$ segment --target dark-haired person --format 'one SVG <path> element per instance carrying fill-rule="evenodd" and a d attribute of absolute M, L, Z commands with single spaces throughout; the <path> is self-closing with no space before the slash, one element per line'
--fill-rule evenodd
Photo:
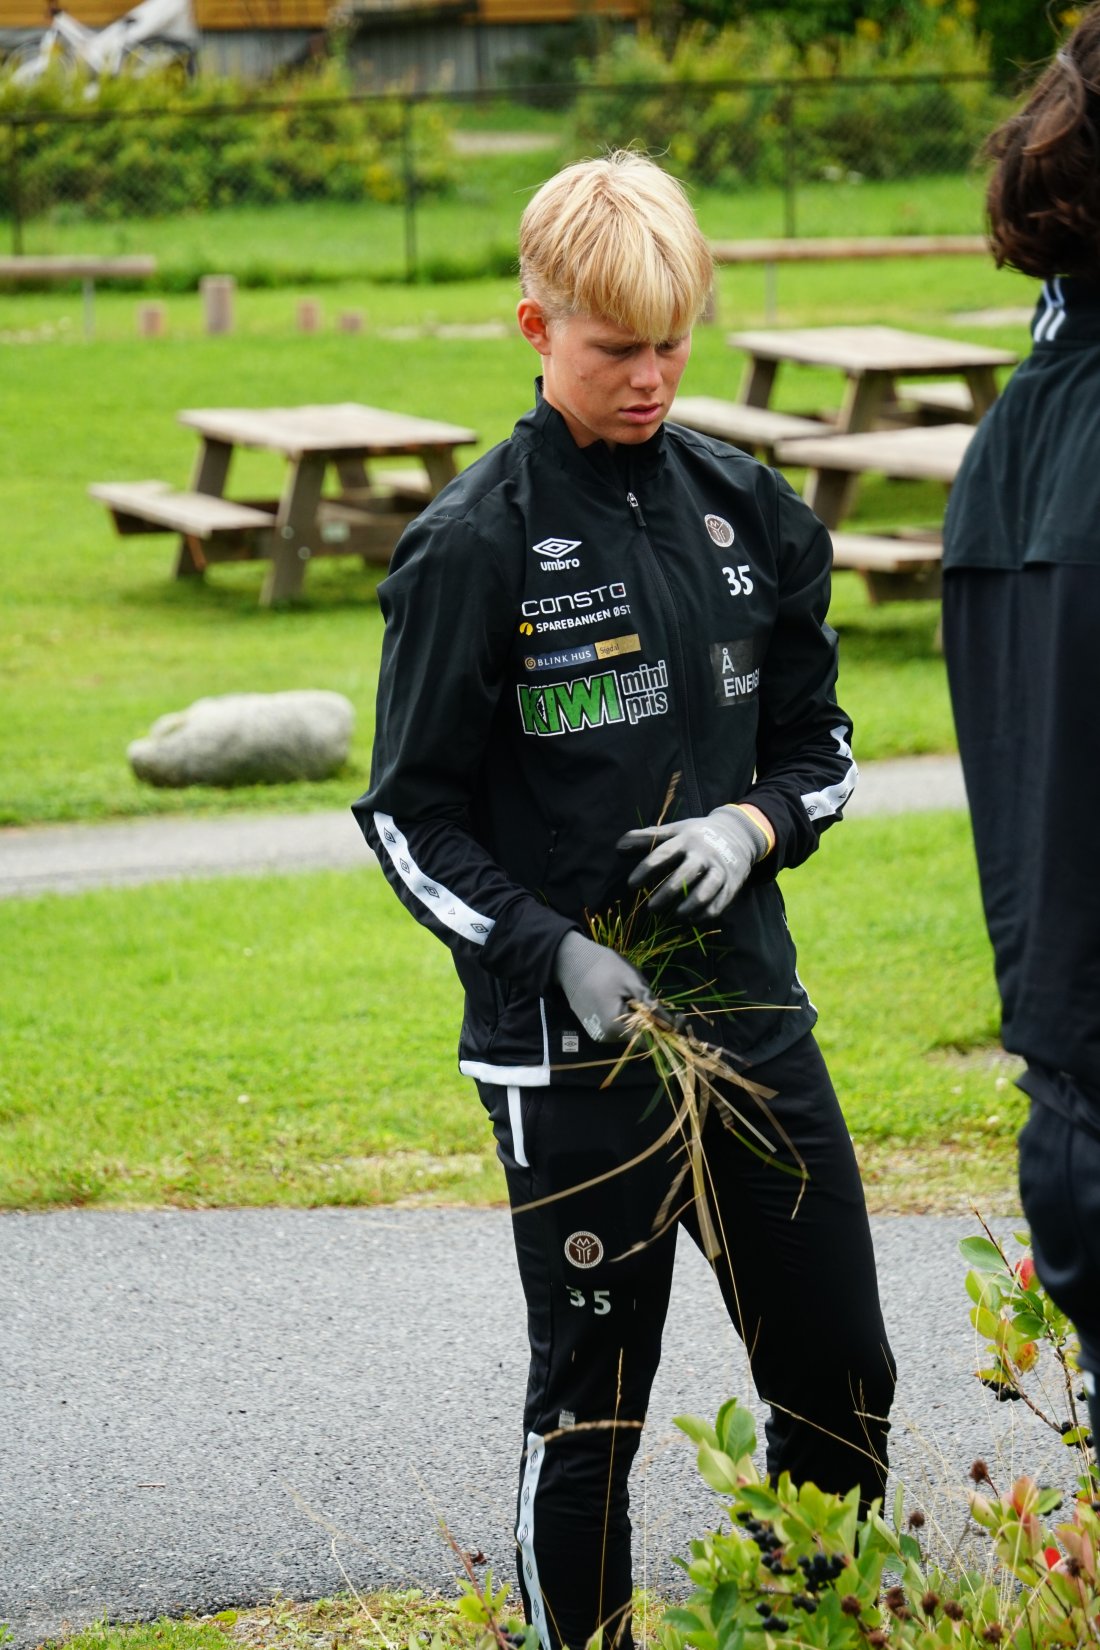
<path fill-rule="evenodd" d="M 981 423 L 952 492 L 944 531 L 944 645 L 1002 1012 L 1003 1045 L 1027 1061 L 1019 1082 L 1032 1104 L 1019 1141 L 1020 1191 L 1040 1279 L 1078 1330 L 1095 1435 L 1100 1436 L 1094 1377 L 1100 1372 L 1100 6 L 1090 9 L 1043 73 L 1021 110 L 996 130 L 986 146 L 994 164 L 987 196 L 989 235 L 996 262 L 1042 279 L 1030 354 Z"/>
<path fill-rule="evenodd" d="M 519 328 L 541 362 L 537 404 L 504 440 L 447 487 L 403 536 L 379 595 L 386 621 L 371 788 L 355 810 L 391 884 L 412 913 L 450 946 L 467 995 L 459 1055 L 492 1121 L 508 1185 L 531 1347 L 516 1534 L 523 1602 L 546 1650 L 580 1650 L 601 1626 L 606 1646 L 630 1644 L 631 1565 L 627 1483 L 658 1362 L 678 1226 L 701 1243 L 697 1205 L 688 1191 L 654 1230 L 680 1160 L 666 1135 L 673 1113 L 648 1061 L 627 1063 L 610 1089 L 600 1085 L 623 1053 L 623 1015 L 654 992 L 628 960 L 586 933 L 585 915 L 631 906 L 641 885 L 675 930 L 700 933 L 685 983 L 708 981 L 722 1011 L 696 1029 L 776 1096 L 770 1105 L 811 1172 L 795 1219 L 798 1185 L 734 1138 L 711 1107 L 704 1130 L 712 1218 L 724 1245 L 713 1270 L 769 1408 L 767 1466 L 833 1490 L 882 1495 L 893 1366 L 881 1317 L 866 1209 L 851 1143 L 818 1046 L 775 874 L 808 858 L 855 784 L 849 721 L 836 704 L 836 638 L 825 622 L 832 557 L 827 532 L 778 474 L 715 440 L 665 423 L 714 274 L 710 252 L 680 185 L 644 156 L 623 152 L 567 168 L 535 193 L 521 220 Z"/>

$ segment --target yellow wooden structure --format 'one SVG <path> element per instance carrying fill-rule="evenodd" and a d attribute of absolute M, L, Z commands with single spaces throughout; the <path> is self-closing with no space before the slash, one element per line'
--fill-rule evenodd
<path fill-rule="evenodd" d="M 196 22 L 201 30 L 239 30 L 323 29 L 336 0 L 193 0 Z M 648 0 L 475 0 L 455 13 L 461 22 L 504 25 L 574 22 L 579 16 L 596 14 L 632 22 L 648 10 Z M 69 0 L 64 9 L 88 27 L 102 28 L 130 9 L 135 0 Z M 0 25 L 6 28 L 44 28 L 49 22 L 45 0 L 1 0 Z M 408 16 L 421 8 L 427 13 L 442 11 L 437 0 L 402 0 L 401 5 L 375 3 L 371 0 L 355 0 L 353 10 L 360 19 L 375 17 L 381 22 L 398 11 Z"/>

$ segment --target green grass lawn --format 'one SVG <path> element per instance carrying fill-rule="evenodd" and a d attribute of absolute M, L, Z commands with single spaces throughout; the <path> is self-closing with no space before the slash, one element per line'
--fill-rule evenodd
<path fill-rule="evenodd" d="M 446 949 L 411 920 L 375 869 L 360 872 L 170 884 L 9 902 L 0 934 L 0 970 L 5 980 L 5 1059 L 0 1080 L 0 1207 L 374 1203 L 398 1197 L 481 1202 L 503 1196 L 486 1125 L 472 1087 L 454 1066 L 461 997 Z M 966 819 L 960 814 L 849 822 L 827 836 L 814 864 L 783 878 L 804 980 L 822 1015 L 820 1035 L 868 1172 L 875 1207 L 965 1206 L 975 1196 L 986 1209 L 1010 1196 L 1014 1136 L 1024 1105 L 998 1056 L 994 991 Z M 918 1152 L 922 1175 L 906 1182 Z"/>
<path fill-rule="evenodd" d="M 504 437 L 530 401 L 536 360 L 511 328 L 515 288 L 504 280 L 410 289 L 357 283 L 325 291 L 326 330 L 307 336 L 294 330 L 295 290 L 241 292 L 233 336 L 203 337 L 197 296 L 168 298 L 169 336 L 141 341 L 134 334 L 135 296 L 104 291 L 97 299 L 97 337 L 81 339 L 79 295 L 22 293 L 0 300 L 0 420 L 11 435 L 0 447 L 0 488 L 6 508 L 7 548 L 0 564 L 0 824 L 163 812 L 342 805 L 362 788 L 369 758 L 380 628 L 373 571 L 334 558 L 311 568 L 304 602 L 289 613 L 259 610 L 260 566 L 217 567 L 203 583 L 172 583 L 170 537 L 117 537 L 103 508 L 86 497 L 89 482 L 156 477 L 186 485 L 197 443 L 174 417 L 182 407 L 356 399 L 469 424 L 480 432 L 482 448 Z M 126 764 L 125 749 L 159 715 L 209 693 L 320 686 L 345 693 L 356 706 L 358 725 L 348 770 L 328 783 L 237 792 L 161 792 L 137 785 Z M 833 618 L 843 633 L 843 701 L 855 718 L 860 759 L 952 748 L 953 736 L 933 603 L 870 608 L 856 576 L 838 576 Z M 1032 283 L 998 275 L 979 258 L 913 265 L 820 266 L 780 273 L 783 321 L 876 319 L 1023 347 L 1025 329 L 1012 325 L 976 331 L 953 320 L 960 311 L 1027 298 Z M 725 341 L 728 326 L 761 321 L 760 271 L 738 270 L 720 275 L 720 325 L 699 328 L 684 388 L 702 393 L 734 394 L 741 363 Z M 856 518 L 867 527 L 939 519 L 943 490 L 877 480 L 864 486 Z M 818 408 L 836 400 L 839 387 L 830 374 L 792 369 L 779 382 L 779 405 Z M 240 454 L 229 487 L 245 496 L 277 493 L 283 477 L 279 460 Z M 342 306 L 364 309 L 368 328 L 358 336 L 335 331 L 334 317 Z M 478 328 L 455 337 L 451 326 Z"/>
<path fill-rule="evenodd" d="M 252 284 L 272 286 L 306 278 L 324 282 L 349 278 L 404 279 L 409 263 L 410 216 L 403 203 L 345 203 L 317 200 L 284 205 L 110 220 L 85 219 L 78 208 L 58 209 L 29 221 L 22 227 L 22 250 L 38 253 L 153 253 L 159 260 L 161 281 L 171 289 L 214 269 L 229 272 Z M 551 117 L 541 123 L 546 146 L 517 153 L 491 153 L 463 157 L 454 188 L 445 195 L 417 201 L 411 228 L 414 267 L 429 278 L 510 268 L 520 214 L 533 191 L 562 165 L 593 150 L 574 146 Z M 798 235 L 861 234 L 977 233 L 981 229 L 982 185 L 978 172 L 887 181 L 800 181 L 793 196 L 794 230 Z M 791 204 L 779 186 L 746 187 L 736 191 L 702 185 L 691 192 L 704 231 L 717 240 L 786 234 Z M 664 135 L 650 146 L 660 154 Z"/>

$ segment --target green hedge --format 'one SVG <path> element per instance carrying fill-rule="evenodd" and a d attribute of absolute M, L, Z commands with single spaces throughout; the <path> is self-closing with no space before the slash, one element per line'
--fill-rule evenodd
<path fill-rule="evenodd" d="M 648 31 L 618 38 L 611 49 L 581 69 L 585 89 L 576 105 L 576 141 L 590 152 L 599 145 L 636 145 L 667 156 L 670 169 L 693 182 L 731 187 L 816 179 L 887 179 L 960 172 L 971 163 L 986 133 L 1004 114 L 1007 105 L 991 89 L 987 45 L 953 17 L 946 16 L 942 28 L 903 46 L 876 31 L 811 49 L 799 48 L 775 17 L 714 33 L 701 27 L 683 30 L 670 50 Z M 729 81 L 758 81 L 742 90 L 722 86 Z"/>
<path fill-rule="evenodd" d="M 308 200 L 400 202 L 406 193 L 403 105 L 398 100 L 351 102 L 342 67 L 332 63 L 263 92 L 231 82 L 204 80 L 185 86 L 155 77 L 105 82 L 90 107 L 84 83 L 54 72 L 31 88 L 0 80 L 0 147 L 17 142 L 17 166 L 0 166 L 0 212 L 13 210 L 13 177 L 24 217 L 66 208 L 96 219 L 169 214 L 245 204 L 262 205 Z M 444 108 L 434 104 L 413 110 L 411 154 L 416 190 L 423 194 L 439 193 L 453 185 L 455 175 Z"/>

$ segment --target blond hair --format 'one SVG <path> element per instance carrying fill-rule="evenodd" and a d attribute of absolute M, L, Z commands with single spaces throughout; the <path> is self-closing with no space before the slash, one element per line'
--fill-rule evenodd
<path fill-rule="evenodd" d="M 539 302 L 550 320 L 577 313 L 603 317 L 646 341 L 657 343 L 680 337 L 691 329 L 705 305 L 713 277 L 713 259 L 682 186 L 647 157 L 634 151 L 615 151 L 602 158 L 570 165 L 543 184 L 525 209 L 520 226 L 520 279 L 523 295 Z"/>

